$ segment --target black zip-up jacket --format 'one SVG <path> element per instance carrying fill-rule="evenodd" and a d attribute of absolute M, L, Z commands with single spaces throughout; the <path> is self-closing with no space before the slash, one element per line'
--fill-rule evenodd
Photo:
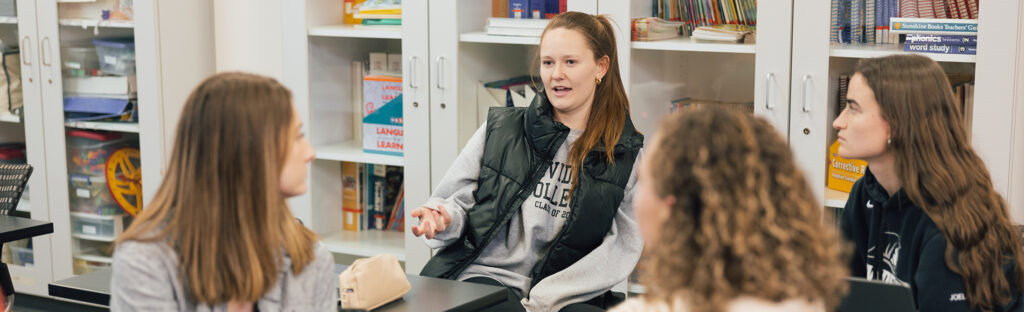
<path fill-rule="evenodd" d="M 910 285 L 913 292 L 919 311 L 971 311 L 966 295 L 962 278 L 947 267 L 945 260 L 947 241 L 930 217 L 918 206 L 912 202 L 902 189 L 891 197 L 868 169 L 863 177 L 855 183 L 841 217 L 841 227 L 844 237 L 855 245 L 850 265 L 852 276 Z M 1023 307 L 1019 295 L 998 311 L 1020 311 Z M 1012 273 L 1012 266 L 1003 270 Z"/>

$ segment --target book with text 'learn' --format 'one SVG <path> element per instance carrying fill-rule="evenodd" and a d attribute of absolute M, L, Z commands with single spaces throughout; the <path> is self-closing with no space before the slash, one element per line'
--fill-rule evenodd
<path fill-rule="evenodd" d="M 975 46 L 956 45 L 938 44 L 904 44 L 904 51 L 911 52 L 944 54 L 961 55 L 977 55 L 977 47 Z"/>
<path fill-rule="evenodd" d="M 906 34 L 906 44 L 937 44 L 960 45 L 968 45 L 977 46 L 977 36 L 947 35 L 912 34 Z"/>
<path fill-rule="evenodd" d="M 974 19 L 942 19 L 920 18 L 892 18 L 890 21 L 890 32 L 898 34 L 929 34 L 952 35 L 977 35 L 978 20 Z"/>

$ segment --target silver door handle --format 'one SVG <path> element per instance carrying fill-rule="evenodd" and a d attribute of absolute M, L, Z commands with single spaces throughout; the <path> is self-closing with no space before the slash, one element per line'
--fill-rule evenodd
<path fill-rule="evenodd" d="M 765 94 L 765 108 L 768 110 L 774 110 L 774 105 L 771 105 L 771 99 L 770 95 L 771 85 L 771 81 L 775 79 L 773 78 L 775 77 L 774 73 L 769 73 L 766 75 Z"/>
<path fill-rule="evenodd" d="M 418 84 L 415 82 L 417 81 L 416 64 L 418 60 L 418 56 L 411 56 L 409 59 L 409 84 L 411 88 L 418 88 Z"/>
<path fill-rule="evenodd" d="M 22 52 L 20 56 L 24 65 L 32 66 L 32 63 L 30 60 L 31 53 L 30 52 L 30 45 L 31 41 L 29 36 L 24 36 L 21 42 L 21 48 Z"/>
<path fill-rule="evenodd" d="M 808 83 L 811 79 L 811 75 L 805 75 L 803 78 L 803 92 L 802 97 L 803 105 L 802 110 L 807 113 L 811 113 L 811 109 L 808 105 L 809 103 L 807 99 Z"/>
<path fill-rule="evenodd" d="M 444 65 L 446 62 L 446 57 L 441 56 L 436 59 L 437 72 L 437 78 L 436 87 L 439 89 L 445 89 L 444 78 L 445 78 L 444 73 Z"/>
<path fill-rule="evenodd" d="M 51 66 L 52 62 L 49 61 L 50 55 L 49 53 L 51 49 L 49 49 L 50 40 L 47 35 L 47 37 L 44 37 L 41 43 L 41 55 L 42 53 L 41 60 L 43 65 L 46 66 Z"/>

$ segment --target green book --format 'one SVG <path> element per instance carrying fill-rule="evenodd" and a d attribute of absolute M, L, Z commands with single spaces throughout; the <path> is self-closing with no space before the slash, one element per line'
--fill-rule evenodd
<path fill-rule="evenodd" d="M 401 25 L 401 19 L 363 19 L 362 22 L 363 25 Z"/>

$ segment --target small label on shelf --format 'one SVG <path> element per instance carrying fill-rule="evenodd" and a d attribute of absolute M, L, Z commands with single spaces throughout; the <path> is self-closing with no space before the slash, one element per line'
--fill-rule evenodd
<path fill-rule="evenodd" d="M 82 227 L 82 231 L 84 234 L 91 235 L 96 235 L 98 231 L 97 232 L 97 227 L 92 225 L 83 225 Z"/>
<path fill-rule="evenodd" d="M 82 198 L 90 198 L 90 192 L 88 189 L 84 189 L 78 188 L 80 189 L 76 189 L 76 193 L 77 197 Z"/>

